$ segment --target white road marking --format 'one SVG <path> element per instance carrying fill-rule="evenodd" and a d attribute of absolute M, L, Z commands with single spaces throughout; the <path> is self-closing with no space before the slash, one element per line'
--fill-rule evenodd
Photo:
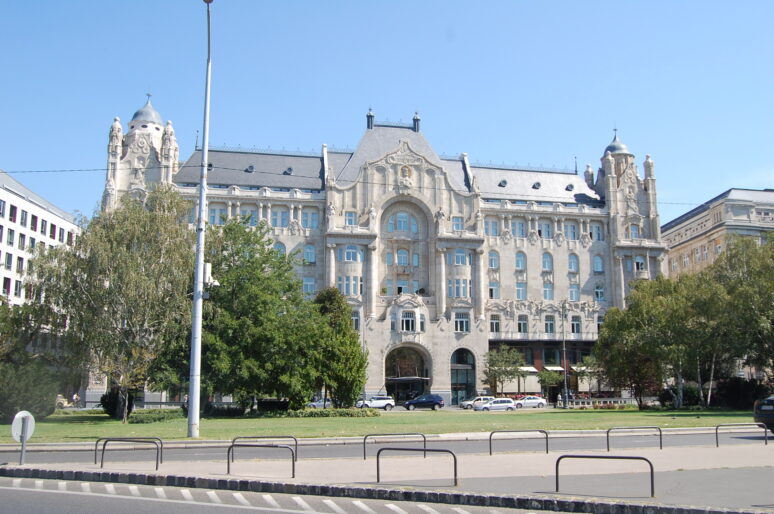
<path fill-rule="evenodd" d="M 345 510 L 344 510 L 336 504 L 336 503 L 329 499 L 322 500 L 325 505 L 327 505 L 334 513 L 339 514 L 347 514 Z"/>
<path fill-rule="evenodd" d="M 88 493 L 92 492 L 91 491 L 90 484 L 86 482 L 82 482 L 81 484 L 81 488 L 83 492 Z"/>
<path fill-rule="evenodd" d="M 376 512 L 361 501 L 357 500 L 352 502 L 353 504 L 362 510 L 369 513 L 370 514 L 376 514 Z"/>
<path fill-rule="evenodd" d="M 20 488 L 22 480 L 20 479 L 13 479 L 12 484 L 13 487 L 16 488 Z"/>
<path fill-rule="evenodd" d="M 128 488 L 130 492 L 131 495 L 135 497 L 141 497 L 141 495 L 137 486 L 135 485 L 129 485 Z"/>
<path fill-rule="evenodd" d="M 167 499 L 166 493 L 165 492 L 163 488 L 159 487 L 155 487 L 154 489 L 156 494 L 158 498 L 163 499 Z"/>
<path fill-rule="evenodd" d="M 190 502 L 194 501 L 194 499 L 191 493 L 188 489 L 181 489 L 181 494 L 185 500 Z"/>
<path fill-rule="evenodd" d="M 58 490 L 61 491 L 66 491 L 67 489 L 67 482 L 63 481 L 59 481 L 58 484 Z"/>
<path fill-rule="evenodd" d="M 265 495 L 262 495 L 263 500 L 272 507 L 277 508 L 277 509 L 281 508 L 279 504 L 276 502 L 272 496 L 268 494 L 263 494 Z"/>
<path fill-rule="evenodd" d="M 106 490 L 109 494 L 114 495 L 117 493 L 113 484 L 107 483 L 109 484 L 105 484 L 105 488 Z"/>
<path fill-rule="evenodd" d="M 408 514 L 406 511 L 393 504 L 385 504 L 385 507 L 399 514 Z"/>
<path fill-rule="evenodd" d="M 207 491 L 207 495 L 212 503 L 221 504 L 222 500 L 218 497 L 215 491 Z"/>
<path fill-rule="evenodd" d="M 308 511 L 314 512 L 314 509 L 305 501 L 300 497 L 296 496 L 295 496 L 291 498 L 293 499 L 293 501 L 297 503 L 303 510 Z"/>
<path fill-rule="evenodd" d="M 43 480 L 35 480 L 35 489 L 43 489 Z"/>
<path fill-rule="evenodd" d="M 426 505 L 421 504 L 417 504 L 417 507 L 426 512 L 430 514 L 438 514 L 440 513 L 436 510 Z"/>
<path fill-rule="evenodd" d="M 251 506 L 251 504 L 241 493 L 237 492 L 238 493 L 233 493 L 233 497 L 234 497 L 236 501 L 245 506 Z"/>
<path fill-rule="evenodd" d="M 459 514 L 470 514 L 469 512 L 463 509 L 459 508 L 453 508 L 451 509 Z"/>

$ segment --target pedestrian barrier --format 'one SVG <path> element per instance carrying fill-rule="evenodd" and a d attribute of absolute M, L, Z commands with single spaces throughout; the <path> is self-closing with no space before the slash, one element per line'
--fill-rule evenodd
<path fill-rule="evenodd" d="M 244 442 L 246 443 L 232 443 L 227 450 L 227 474 L 230 474 L 230 468 L 234 458 L 234 447 L 241 447 L 264 448 L 283 448 L 289 450 L 291 454 L 292 474 L 292 478 L 295 478 L 295 471 L 296 455 L 293 449 L 287 445 L 278 445 L 254 443 Z"/>
<path fill-rule="evenodd" d="M 281 435 L 277 436 L 237 436 L 232 439 L 232 444 L 240 440 L 267 440 L 288 439 L 292 439 L 294 442 L 294 460 L 297 461 L 298 447 L 298 439 L 291 435 Z M 235 452 L 232 452 L 232 463 L 233 461 Z"/>
<path fill-rule="evenodd" d="M 106 447 L 109 442 L 129 442 L 139 444 L 151 444 L 155 446 L 156 450 L 156 470 L 158 470 L 160 461 L 163 464 L 163 441 L 159 438 L 99 438 L 95 444 L 95 465 L 97 462 L 97 452 L 100 441 L 102 443 L 102 449 L 100 463 L 100 468 L 104 467 L 104 458 Z"/>
<path fill-rule="evenodd" d="M 764 441 L 766 446 L 768 443 L 768 430 L 765 424 L 761 423 L 729 423 L 725 424 L 721 424 L 717 425 L 715 429 L 716 441 L 716 447 L 719 447 L 719 437 L 718 432 L 720 427 L 727 427 L 756 426 L 762 428 L 764 432 Z"/>
<path fill-rule="evenodd" d="M 607 430 L 607 436 L 606 434 L 607 442 L 607 451 L 610 451 L 610 432 L 614 430 L 645 430 L 649 429 L 658 431 L 659 439 L 659 445 L 660 449 L 663 449 L 663 437 L 661 428 L 656 426 L 635 426 L 631 427 L 613 427 Z"/>
<path fill-rule="evenodd" d="M 422 437 L 423 441 L 423 448 L 425 451 L 424 456 L 426 459 L 427 441 L 426 436 L 421 433 L 382 433 L 378 434 L 368 434 L 363 437 L 363 457 L 366 461 L 366 442 L 367 438 L 372 437 L 370 438 L 385 436 L 418 436 Z"/>
<path fill-rule="evenodd" d="M 457 458 L 453 451 L 445 449 L 430 449 L 408 448 L 386 447 L 387 448 L 382 448 L 377 451 L 377 458 L 376 462 L 377 468 L 377 483 L 380 483 L 380 457 L 382 452 L 387 451 L 419 452 L 424 452 L 426 457 L 426 452 L 441 453 L 446 453 L 452 455 L 453 459 L 454 473 L 454 486 L 458 486 L 457 462 Z"/>
<path fill-rule="evenodd" d="M 545 445 L 546 453 L 549 453 L 548 432 L 544 430 L 540 429 L 534 430 L 502 430 L 492 431 L 489 436 L 489 449 L 490 457 L 493 453 L 492 448 L 492 439 L 494 434 L 499 433 L 515 433 L 534 432 L 538 432 L 544 434 L 545 438 Z"/>
<path fill-rule="evenodd" d="M 641 460 L 647 462 L 650 468 L 650 483 L 651 497 L 655 497 L 654 474 L 654 468 L 652 462 L 645 457 L 631 456 L 621 456 L 599 455 L 562 455 L 557 459 L 555 467 L 556 483 L 556 492 L 559 493 L 559 464 L 564 459 L 605 459 L 628 460 Z"/>

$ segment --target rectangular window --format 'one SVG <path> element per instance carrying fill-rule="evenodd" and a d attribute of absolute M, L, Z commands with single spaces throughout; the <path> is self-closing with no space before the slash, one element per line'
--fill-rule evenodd
<path fill-rule="evenodd" d="M 570 326 L 571 324 L 571 333 L 574 334 L 580 334 L 581 332 L 581 318 L 582 317 L 576 315 L 572 316 Z"/>
<path fill-rule="evenodd" d="M 45 235 L 47 232 L 47 228 L 48 222 L 45 220 L 41 220 L 41 224 L 40 229 L 41 234 Z"/>
<path fill-rule="evenodd" d="M 462 231 L 464 228 L 464 221 L 463 217 L 458 216 L 454 216 L 453 218 L 452 216 L 452 227 L 454 231 Z"/>
<path fill-rule="evenodd" d="M 359 311 L 353 310 L 351 315 L 352 325 L 354 330 L 359 331 L 360 329 L 360 315 Z"/>
<path fill-rule="evenodd" d="M 545 333 L 550 334 L 554 334 L 555 332 L 555 317 L 552 315 L 546 315 L 544 321 L 544 323 Z"/>
<path fill-rule="evenodd" d="M 401 316 L 401 331 L 406 332 L 415 332 L 416 324 L 415 313 L 412 311 L 404 311 Z"/>
<path fill-rule="evenodd" d="M 500 316 L 497 314 L 492 314 L 490 317 L 490 332 L 495 334 L 500 332 Z"/>
<path fill-rule="evenodd" d="M 349 226 L 353 226 L 357 225 L 357 217 L 356 212 L 352 211 L 346 211 L 345 214 L 345 225 Z"/>
<path fill-rule="evenodd" d="M 19 297 L 21 297 L 22 293 L 22 281 L 18 280 L 16 280 L 14 284 L 14 296 Z"/>
<path fill-rule="evenodd" d="M 26 241 L 26 237 L 24 234 L 20 234 L 19 236 L 19 240 L 18 247 L 20 250 L 25 250 Z"/>
<path fill-rule="evenodd" d="M 385 295 L 389 296 L 393 296 L 393 281 L 391 280 L 386 280 L 385 283 Z"/>
<path fill-rule="evenodd" d="M 631 258 L 625 258 L 624 261 L 625 271 L 628 272 L 632 272 L 633 270 L 633 263 Z"/>
<path fill-rule="evenodd" d="M 4 230 L 2 225 L 0 225 L 0 243 L 2 243 L 3 235 Z"/>
<path fill-rule="evenodd" d="M 523 354 L 525 363 L 530 366 L 534 364 L 534 353 L 532 349 L 530 348 L 523 348 L 521 350 Z"/>
<path fill-rule="evenodd" d="M 5 217 L 6 202 L 4 200 L 0 200 L 0 217 Z"/>
<path fill-rule="evenodd" d="M 591 227 L 590 235 L 591 239 L 597 241 L 604 241 L 604 237 L 603 228 L 601 224 L 597 223 L 592 223 L 590 229 Z"/>
<path fill-rule="evenodd" d="M 551 222 L 540 222 L 538 225 L 538 234 L 541 238 L 545 239 L 549 239 L 553 237 L 552 234 L 552 226 Z"/>
<path fill-rule="evenodd" d="M 569 290 L 569 300 L 572 301 L 580 301 L 580 285 L 578 284 L 571 284 Z"/>
<path fill-rule="evenodd" d="M 289 211 L 286 209 L 278 208 L 276 209 L 272 209 L 271 214 L 271 221 L 272 227 L 279 227 L 281 228 L 288 227 L 289 223 Z"/>
<path fill-rule="evenodd" d="M 516 299 L 519 300 L 527 300 L 527 283 L 525 282 L 517 282 L 516 285 Z"/>
<path fill-rule="evenodd" d="M 7 242 L 8 246 L 13 246 L 15 241 L 15 231 L 12 229 L 8 229 L 7 234 Z"/>
<path fill-rule="evenodd" d="M 6 253 L 5 266 L 7 270 L 12 270 L 13 264 L 13 255 L 10 253 Z"/>
<path fill-rule="evenodd" d="M 521 314 L 523 315 L 518 315 L 517 322 L 517 332 L 520 333 L 524 334 L 528 333 L 528 317 L 529 316 Z"/>
<path fill-rule="evenodd" d="M 227 209 L 223 208 L 209 208 L 209 223 L 212 225 L 223 225 L 227 218 Z"/>
<path fill-rule="evenodd" d="M 240 215 L 244 223 L 245 223 L 249 226 L 253 227 L 257 226 L 257 216 L 258 212 L 257 209 L 241 209 Z"/>
<path fill-rule="evenodd" d="M 554 298 L 554 288 L 552 283 L 548 282 L 544 282 L 543 289 L 543 299 L 546 300 L 553 300 Z"/>
<path fill-rule="evenodd" d="M 398 280 L 397 283 L 396 293 L 399 295 L 405 293 L 409 293 L 408 286 L 408 280 Z"/>
<path fill-rule="evenodd" d="M 30 250 L 34 250 L 36 246 L 36 239 L 32 237 L 31 237 L 29 242 L 29 246 Z"/>
<path fill-rule="evenodd" d="M 319 226 L 319 215 L 318 211 L 310 209 L 306 209 L 302 211 L 302 224 L 303 228 L 312 229 L 317 229 Z"/>
<path fill-rule="evenodd" d="M 9 219 L 11 222 L 15 222 L 17 217 L 17 207 L 13 205 L 10 205 L 9 214 Z"/>
<path fill-rule="evenodd" d="M 455 332 L 462 333 L 466 333 L 470 331 L 469 324 L 469 314 L 467 313 L 455 312 Z"/>
<path fill-rule="evenodd" d="M 420 290 L 419 281 L 416 280 L 412 280 L 412 290 L 414 294 L 418 294 L 419 288 Z"/>
<path fill-rule="evenodd" d="M 24 258 L 22 257 L 17 257 L 17 273 L 23 273 L 24 269 Z"/>
<path fill-rule="evenodd" d="M 558 349 L 548 348 L 543 349 L 543 364 L 549 366 L 557 366 L 561 365 L 560 355 L 560 351 Z"/>
<path fill-rule="evenodd" d="M 500 297 L 500 286 L 499 282 L 491 281 L 493 282 L 489 282 L 489 298 L 492 299 L 499 299 Z"/>
<path fill-rule="evenodd" d="M 484 223 L 484 229 L 485 235 L 492 236 L 499 236 L 499 225 L 497 219 L 487 218 Z"/>
<path fill-rule="evenodd" d="M 2 294 L 5 296 L 10 296 L 11 280 L 10 278 L 6 277 L 3 279 L 3 283 Z"/>
<path fill-rule="evenodd" d="M 49 237 L 52 239 L 56 239 L 57 229 L 56 225 L 52 223 L 51 223 L 49 227 Z"/>
<path fill-rule="evenodd" d="M 595 299 L 598 301 L 603 301 L 605 300 L 605 296 L 604 287 L 601 285 L 597 285 L 595 288 Z"/>
<path fill-rule="evenodd" d="M 37 231 L 38 218 L 36 215 L 32 215 L 31 217 L 31 221 L 30 228 L 32 231 Z"/>
<path fill-rule="evenodd" d="M 524 238 L 527 236 L 526 223 L 524 220 L 512 220 L 511 225 L 511 230 L 514 237 Z"/>
<path fill-rule="evenodd" d="M 20 225 L 24 227 L 28 226 L 27 225 L 28 217 L 28 212 L 24 210 L 21 210 L 20 219 Z"/>
<path fill-rule="evenodd" d="M 303 292 L 308 295 L 312 295 L 316 292 L 315 279 L 314 277 L 303 277 Z"/>
<path fill-rule="evenodd" d="M 631 225 L 630 229 L 631 239 L 639 239 L 639 226 L 637 225 Z"/>

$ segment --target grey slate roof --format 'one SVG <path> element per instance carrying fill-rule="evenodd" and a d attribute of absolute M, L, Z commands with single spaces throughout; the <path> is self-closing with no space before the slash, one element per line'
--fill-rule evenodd
<path fill-rule="evenodd" d="M 213 185 L 219 184 L 228 186 L 235 185 L 243 188 L 258 187 L 312 189 L 319 190 L 323 189 L 324 183 L 321 156 L 287 155 L 276 153 L 247 152 L 214 150 L 210 149 L 208 157 L 214 168 L 208 173 L 208 184 Z M 197 149 L 189 158 L 174 177 L 173 181 L 178 185 L 186 183 L 199 184 L 201 151 Z M 253 166 L 254 171 L 247 173 L 248 166 Z M 292 173 L 287 172 L 292 168 Z"/>
<path fill-rule="evenodd" d="M 482 197 L 486 198 L 516 200 L 556 202 L 563 203 L 578 203 L 594 205 L 602 204 L 598 194 L 588 186 L 583 178 L 574 173 L 553 172 L 500 168 L 489 168 L 472 166 L 473 173 L 476 178 Z M 500 185 L 504 180 L 504 186 Z M 534 188 L 538 184 L 540 188 Z"/>
<path fill-rule="evenodd" d="M 146 104 L 135 112 L 133 116 L 131 121 L 141 121 L 152 122 L 163 126 L 162 116 L 154 108 L 151 103 L 150 98 L 148 98 Z"/>

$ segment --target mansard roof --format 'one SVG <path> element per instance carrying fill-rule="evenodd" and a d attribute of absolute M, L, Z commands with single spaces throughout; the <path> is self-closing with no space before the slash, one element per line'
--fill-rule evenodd
<path fill-rule="evenodd" d="M 570 203 L 577 203 L 597 206 L 603 204 L 598 194 L 588 186 L 582 177 L 571 171 L 555 171 L 498 167 L 500 168 L 471 165 L 471 169 L 476 178 L 481 196 L 487 199 L 517 200 L 543 202 Z"/>

